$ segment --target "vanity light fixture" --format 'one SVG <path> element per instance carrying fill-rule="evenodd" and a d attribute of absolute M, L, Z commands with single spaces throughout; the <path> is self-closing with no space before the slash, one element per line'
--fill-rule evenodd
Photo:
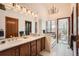
<path fill-rule="evenodd" d="M 34 15 L 33 11 L 32 13 L 31 13 L 33 17 Z"/>
<path fill-rule="evenodd" d="M 39 16 L 36 14 L 33 16 L 37 18 Z"/>
<path fill-rule="evenodd" d="M 21 10 L 20 6 L 17 4 L 16 3 L 15 8 L 18 12 L 19 11 Z"/>
<path fill-rule="evenodd" d="M 26 8 L 24 6 L 22 10 L 24 14 L 25 12 L 26 14 Z"/>
<path fill-rule="evenodd" d="M 21 6 L 17 4 L 13 3 L 13 10 L 19 12 L 21 11 Z"/>
<path fill-rule="evenodd" d="M 6 9 L 10 9 L 11 11 L 11 9 L 18 12 L 28 14 L 32 15 L 34 17 L 38 17 L 38 15 L 31 11 L 33 10 L 30 8 L 28 9 L 24 7 L 19 5 L 20 4 L 12 3 L 7 3 L 5 4 L 4 4 L 6 8 Z"/>
<path fill-rule="evenodd" d="M 31 14 L 31 11 L 29 10 L 26 12 L 29 14 Z"/>

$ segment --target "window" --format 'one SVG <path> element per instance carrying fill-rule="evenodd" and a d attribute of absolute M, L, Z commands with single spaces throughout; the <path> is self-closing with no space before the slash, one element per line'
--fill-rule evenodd
<path fill-rule="evenodd" d="M 50 35 L 54 38 L 56 38 L 56 21 L 46 21 L 46 32 L 50 34 L 52 34 Z"/>

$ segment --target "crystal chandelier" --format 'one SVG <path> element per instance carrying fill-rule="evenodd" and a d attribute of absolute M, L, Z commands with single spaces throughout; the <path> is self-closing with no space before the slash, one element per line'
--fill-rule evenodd
<path fill-rule="evenodd" d="M 58 13 L 58 7 L 57 9 L 55 5 L 52 5 L 48 12 L 50 13 L 48 14 L 54 14 Z"/>

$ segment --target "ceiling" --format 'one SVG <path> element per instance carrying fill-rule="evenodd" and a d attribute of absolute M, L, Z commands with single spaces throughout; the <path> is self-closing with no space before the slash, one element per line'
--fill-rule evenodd
<path fill-rule="evenodd" d="M 18 4 L 32 10 L 33 12 L 38 14 L 39 18 L 45 20 L 54 20 L 58 18 L 67 17 L 71 16 L 72 8 L 72 4 L 68 3 L 20 3 Z M 54 14 L 50 16 L 48 11 L 51 7 L 52 5 L 56 5 L 54 6 L 58 9 L 58 13 Z"/>

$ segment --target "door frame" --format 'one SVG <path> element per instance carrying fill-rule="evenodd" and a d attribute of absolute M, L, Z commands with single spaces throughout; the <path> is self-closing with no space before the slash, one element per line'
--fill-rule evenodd
<path fill-rule="evenodd" d="M 57 44 L 59 42 L 58 39 L 58 30 L 59 32 L 58 28 L 58 24 L 59 20 L 66 19 L 68 19 L 68 41 L 69 41 L 70 37 L 70 17 L 64 17 L 62 18 L 58 18 L 57 21 Z M 69 43 L 69 42 L 68 42 L 68 43 Z"/>
<path fill-rule="evenodd" d="M 76 5 L 76 27 L 77 25 L 76 29 L 77 41 L 78 39 L 78 31 L 79 33 L 78 29 L 79 31 L 78 26 L 78 20 L 79 22 L 78 17 L 79 11 L 78 10 L 78 6 L 79 4 L 77 2 Z M 76 53 L 78 57 L 78 48 L 77 44 L 78 44 L 76 40 L 76 46 L 77 50 Z"/>

